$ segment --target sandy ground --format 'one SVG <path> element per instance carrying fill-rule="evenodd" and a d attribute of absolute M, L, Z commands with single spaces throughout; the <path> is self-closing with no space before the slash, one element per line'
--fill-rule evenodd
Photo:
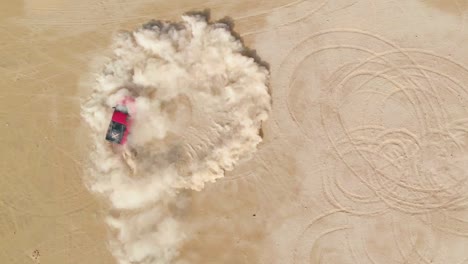
<path fill-rule="evenodd" d="M 97 1 L 35 0 L 13 1 L 0 0 L 0 137 L 1 141 L 0 214 L 0 263 L 96 263 L 115 263 L 106 248 L 107 230 L 102 220 L 105 214 L 104 206 L 84 188 L 81 177 L 88 149 L 87 130 L 79 116 L 80 100 L 89 94 L 79 84 L 95 55 L 105 53 L 114 30 L 131 29 L 150 19 L 177 19 L 185 11 L 211 9 L 212 20 L 230 16 L 238 32 L 250 48 L 256 49 L 259 56 L 270 64 L 273 111 L 263 130 L 265 139 L 254 158 L 241 164 L 224 178 L 191 196 L 191 210 L 186 213 L 184 226 L 197 234 L 183 247 L 180 259 L 193 263 L 422 263 L 468 263 L 468 209 L 467 204 L 468 114 L 468 53 L 464 46 L 468 39 L 466 16 L 468 5 L 464 0 L 355 1 L 349 0 L 204 1 L 200 0 L 183 1 L 109 0 Z"/>

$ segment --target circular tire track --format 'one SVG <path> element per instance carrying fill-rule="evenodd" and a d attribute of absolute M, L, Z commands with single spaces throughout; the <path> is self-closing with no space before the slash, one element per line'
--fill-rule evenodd
<path fill-rule="evenodd" d="M 278 88 L 274 94 L 273 121 L 282 134 L 315 147 L 324 138 L 329 142 L 329 149 L 322 150 L 329 153 L 327 164 L 331 164 L 329 172 L 323 174 L 323 195 L 336 209 L 359 216 L 370 216 L 377 218 L 391 211 L 397 211 L 410 215 L 416 215 L 418 220 L 441 231 L 460 236 L 468 236 L 468 220 L 466 216 L 468 197 L 467 167 L 464 162 L 468 156 L 468 123 L 466 119 L 468 99 L 468 69 L 457 62 L 429 51 L 418 49 L 404 49 L 385 39 L 371 33 L 350 29 L 337 29 L 319 32 L 303 40 L 286 55 L 273 80 Z M 407 258 L 423 263 L 429 259 L 431 249 L 418 244 L 416 240 L 408 236 L 398 247 L 401 254 L 414 249 L 415 254 Z M 316 249 L 308 242 L 317 240 L 305 230 L 296 244 L 296 263 L 308 263 L 305 256 Z M 312 73 L 304 70 L 315 69 Z M 392 222 L 399 227 L 400 223 Z"/>

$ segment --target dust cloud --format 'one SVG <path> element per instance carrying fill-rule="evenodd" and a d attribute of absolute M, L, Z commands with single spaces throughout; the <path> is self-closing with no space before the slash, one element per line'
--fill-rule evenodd
<path fill-rule="evenodd" d="M 92 95 L 82 106 L 82 115 L 91 128 L 95 145 L 90 156 L 91 165 L 86 174 L 85 183 L 92 192 L 110 202 L 111 211 L 106 219 L 112 233 L 109 245 L 110 250 L 119 263 L 139 263 L 150 264 L 169 263 L 178 255 L 178 251 L 187 238 L 178 218 L 188 205 L 184 190 L 202 190 L 206 183 L 215 181 L 242 159 L 248 159 L 255 151 L 261 140 L 259 133 L 261 122 L 267 119 L 271 104 L 271 99 L 267 89 L 269 75 L 268 70 L 244 54 L 247 48 L 233 35 L 228 24 L 208 22 L 206 17 L 199 15 L 184 15 L 181 22 L 152 21 L 132 32 L 120 32 L 115 36 L 112 46 L 113 53 L 97 76 Z M 129 111 L 133 121 L 127 144 L 123 146 L 112 146 L 104 139 L 113 107 L 126 96 L 135 97 L 135 103 Z"/>

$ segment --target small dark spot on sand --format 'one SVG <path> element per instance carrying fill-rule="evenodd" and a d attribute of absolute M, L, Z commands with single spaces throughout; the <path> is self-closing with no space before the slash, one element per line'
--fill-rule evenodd
<path fill-rule="evenodd" d="M 40 256 L 40 253 L 38 249 L 37 249 L 33 251 L 32 256 L 36 261 Z"/>

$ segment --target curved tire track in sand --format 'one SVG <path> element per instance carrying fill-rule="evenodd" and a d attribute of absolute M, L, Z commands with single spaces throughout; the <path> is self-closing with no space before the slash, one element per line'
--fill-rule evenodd
<path fill-rule="evenodd" d="M 463 212 L 455 216 L 460 210 L 466 213 L 468 186 L 464 161 L 468 155 L 467 147 L 468 129 L 465 106 L 468 100 L 468 91 L 464 84 L 468 82 L 468 69 L 455 61 L 422 49 L 410 49 L 402 48 L 383 38 L 371 33 L 352 29 L 332 29 L 315 34 L 303 40 L 290 51 L 276 73 L 281 73 L 276 81 L 280 88 L 274 96 L 273 118 L 282 134 L 294 134 L 312 146 L 324 137 L 328 140 L 331 151 L 328 158 L 333 167 L 323 178 L 323 195 L 335 208 L 359 217 L 368 219 L 379 218 L 390 212 L 398 211 L 411 216 L 418 215 L 417 219 L 443 232 L 465 237 L 468 233 L 468 220 Z M 394 236 L 409 242 L 397 244 L 401 258 L 426 263 L 431 248 L 424 248 L 424 253 L 417 252 L 422 246 L 416 243 L 412 235 Z M 314 246 L 304 247 L 300 241 L 316 241 L 305 230 L 297 240 L 296 250 L 301 251 L 299 259 L 304 260 L 305 252 L 314 252 Z M 325 74 L 319 76 L 303 71 L 319 66 Z M 396 105 L 399 109 L 393 114 L 387 113 L 386 105 Z M 327 61 L 341 61 L 336 68 L 327 68 Z M 365 100 L 365 106 L 358 110 L 354 100 Z M 418 254 L 410 257 L 406 256 L 409 247 Z M 321 124 L 312 121 L 317 114 L 314 110 L 319 112 Z M 359 117 L 350 120 L 350 112 Z M 366 245 L 359 252 L 365 256 Z M 287 131 L 292 127 L 296 128 L 294 132 Z M 342 230 L 337 226 L 333 231 Z"/>

